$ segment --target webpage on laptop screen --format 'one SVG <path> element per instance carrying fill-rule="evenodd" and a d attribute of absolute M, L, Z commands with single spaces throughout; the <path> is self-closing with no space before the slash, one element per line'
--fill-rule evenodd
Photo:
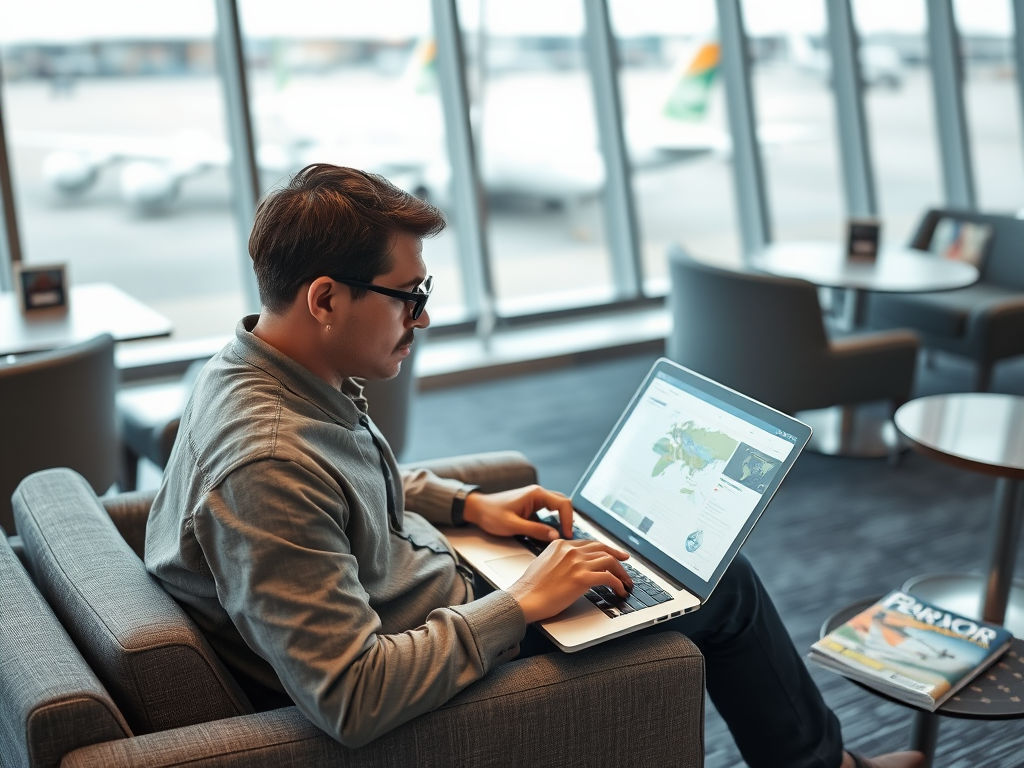
<path fill-rule="evenodd" d="M 652 381 L 581 491 L 584 498 L 617 518 L 663 552 L 682 563 L 703 580 L 709 580 L 794 447 L 795 438 L 757 419 L 755 424 L 676 385 L 660 373 Z"/>

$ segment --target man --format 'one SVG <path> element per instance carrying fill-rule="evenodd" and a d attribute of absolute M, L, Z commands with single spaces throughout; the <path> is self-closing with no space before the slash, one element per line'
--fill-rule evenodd
<path fill-rule="evenodd" d="M 539 508 L 558 510 L 566 538 L 571 535 L 572 508 L 566 496 L 537 487 L 486 495 L 423 471 L 402 475 L 386 442 L 365 415 L 365 401 L 354 378 L 383 379 L 396 376 L 419 330 L 430 324 L 424 308 L 432 284 L 420 254 L 421 240 L 445 226 L 441 212 L 374 175 L 327 165 L 312 165 L 260 203 L 249 245 L 260 290 L 262 313 L 239 323 L 235 339 L 204 368 L 184 413 L 176 444 L 148 522 L 146 565 L 192 616 L 258 708 L 295 703 L 318 727 L 353 748 L 440 704 L 514 655 L 529 623 L 558 614 L 593 585 L 605 584 L 624 596 L 632 584 L 621 564 L 628 554 L 598 542 L 568 540 L 532 518 Z M 706 607 L 663 626 L 685 632 L 705 654 L 708 690 L 750 765 L 854 766 L 854 758 L 843 751 L 838 722 L 823 702 L 750 564 L 739 557 Z M 474 599 L 472 583 L 434 524 L 461 521 L 497 535 L 523 534 L 555 540 L 512 588 Z M 861 764 L 904 768 L 919 764 L 920 754 L 904 753 Z"/>

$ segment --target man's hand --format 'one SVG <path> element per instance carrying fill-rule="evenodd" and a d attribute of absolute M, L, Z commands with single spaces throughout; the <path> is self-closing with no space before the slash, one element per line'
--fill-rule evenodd
<path fill-rule="evenodd" d="M 613 589 L 623 599 L 634 584 L 620 562 L 630 557 L 627 553 L 604 543 L 591 540 L 561 540 L 550 544 L 526 571 L 507 591 L 520 605 L 529 624 L 550 617 L 561 612 L 592 587 L 603 584 Z"/>
<path fill-rule="evenodd" d="M 463 518 L 491 535 L 507 537 L 521 535 L 548 542 L 558 537 L 558 532 L 548 525 L 531 519 L 537 511 L 544 509 L 555 511 L 559 514 L 562 532 L 565 538 L 571 538 L 573 513 L 570 500 L 563 494 L 547 490 L 537 485 L 491 494 L 473 493 L 466 497 Z"/>

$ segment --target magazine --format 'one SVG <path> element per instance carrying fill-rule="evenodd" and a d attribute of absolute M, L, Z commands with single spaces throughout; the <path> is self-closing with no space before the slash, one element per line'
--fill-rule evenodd
<path fill-rule="evenodd" d="M 894 591 L 812 645 L 809 660 L 858 681 L 900 701 L 933 711 L 1002 655 L 1013 637 L 1005 628 L 971 619 L 945 610 L 900 591 Z"/>

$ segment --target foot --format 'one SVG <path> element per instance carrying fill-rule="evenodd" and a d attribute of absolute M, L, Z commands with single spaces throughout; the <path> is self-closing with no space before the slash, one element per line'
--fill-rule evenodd
<path fill-rule="evenodd" d="M 855 756 L 848 752 L 844 752 L 843 761 L 841 768 L 919 768 L 924 765 L 925 757 L 920 751 L 906 751 L 886 754 L 870 758 L 859 755 Z"/>

